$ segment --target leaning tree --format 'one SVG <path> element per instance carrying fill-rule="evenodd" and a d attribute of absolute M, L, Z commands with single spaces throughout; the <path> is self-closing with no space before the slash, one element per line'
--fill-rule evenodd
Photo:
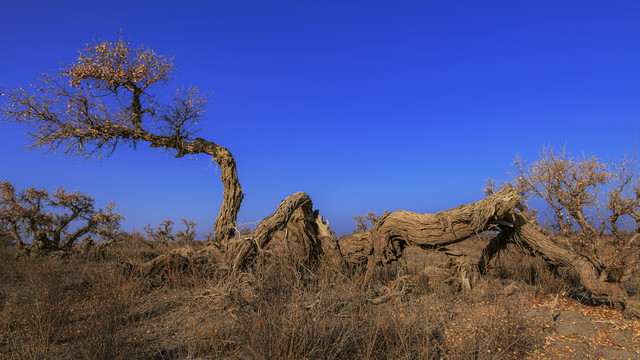
<path fill-rule="evenodd" d="M 120 145 L 127 145 L 135 148 L 138 143 L 145 142 L 154 147 L 170 150 L 176 158 L 189 154 L 209 154 L 220 167 L 223 186 L 223 200 L 214 228 L 216 242 L 223 242 L 234 236 L 237 217 L 244 196 L 238 177 L 234 157 L 228 149 L 215 143 L 195 136 L 199 132 L 198 124 L 202 119 L 208 98 L 200 94 L 197 87 L 177 90 L 172 100 L 162 102 L 154 92 L 161 86 L 167 86 L 175 70 L 173 60 L 144 47 L 134 48 L 123 39 L 112 42 L 104 41 L 88 46 L 80 52 L 76 61 L 67 65 L 58 74 L 42 74 L 30 90 L 21 88 L 7 92 L 8 103 L 3 107 L 4 121 L 28 124 L 31 141 L 30 147 L 53 152 L 59 151 L 76 156 L 88 156 L 107 157 Z"/>

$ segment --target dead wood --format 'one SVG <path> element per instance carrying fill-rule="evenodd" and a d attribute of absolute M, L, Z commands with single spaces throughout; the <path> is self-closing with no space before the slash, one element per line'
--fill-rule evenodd
<path fill-rule="evenodd" d="M 408 275 L 405 275 L 391 282 L 390 286 L 383 288 L 387 292 L 370 300 L 373 305 L 378 305 L 395 298 L 400 297 L 405 294 L 412 285 L 412 276 Z"/>
<path fill-rule="evenodd" d="M 235 238 L 223 252 L 212 246 L 198 251 L 180 249 L 166 254 L 145 265 L 149 273 L 156 273 L 170 263 L 173 268 L 206 262 L 213 255 L 224 261 L 219 266 L 228 268 L 235 272 L 246 268 L 258 257 L 267 261 L 295 260 L 299 264 L 311 269 L 322 258 L 328 259 L 336 266 L 341 269 L 367 264 L 366 285 L 370 279 L 375 266 L 396 261 L 402 257 L 406 247 L 437 250 L 449 259 L 441 264 L 427 264 L 426 269 L 435 269 L 424 275 L 445 278 L 449 281 L 454 281 L 465 289 L 471 289 L 479 274 L 485 273 L 488 262 L 511 242 L 529 254 L 539 254 L 549 265 L 568 268 L 576 273 L 580 281 L 591 294 L 593 300 L 606 303 L 626 309 L 628 314 L 639 314 L 636 302 L 629 300 L 625 291 L 616 283 L 608 282 L 599 263 L 555 242 L 543 233 L 535 221 L 521 208 L 520 197 L 512 187 L 506 187 L 499 192 L 475 203 L 468 204 L 435 214 L 421 214 L 404 211 L 397 211 L 384 216 L 373 228 L 365 232 L 346 236 L 337 242 L 326 224 L 313 208 L 310 197 L 304 192 L 295 193 L 283 200 L 276 211 L 265 219 L 248 235 Z M 444 246 L 465 240 L 486 230 L 500 230 L 499 234 L 492 239 L 484 250 L 478 263 L 474 263 L 464 254 L 449 250 Z"/>
<path fill-rule="evenodd" d="M 630 314 L 638 311 L 619 284 L 607 282 L 600 263 L 571 249 L 561 246 L 545 235 L 532 218 L 521 207 L 521 198 L 513 188 L 507 186 L 497 193 L 475 203 L 468 204 L 435 214 L 422 214 L 405 211 L 396 211 L 385 216 L 371 229 L 363 233 L 351 235 L 341 239 L 340 246 L 345 260 L 354 265 L 367 262 L 366 286 L 370 280 L 375 266 L 396 261 L 403 256 L 405 248 L 410 246 L 425 249 L 440 249 L 444 246 L 462 241 L 481 232 L 489 230 L 501 230 L 500 234 L 493 238 L 485 249 L 478 264 L 470 264 L 467 257 L 448 254 L 454 258 L 448 267 L 455 269 L 454 273 L 460 276 L 460 284 L 465 288 L 471 288 L 476 275 L 476 268 L 481 273 L 485 273 L 488 262 L 511 242 L 518 244 L 519 248 L 542 256 L 548 265 L 569 268 L 577 274 L 580 281 L 591 294 L 593 300 L 627 309 Z"/>
<path fill-rule="evenodd" d="M 526 212 L 517 210 L 513 214 L 514 223 L 512 238 L 514 242 L 540 255 L 550 265 L 568 268 L 576 273 L 581 283 L 590 293 L 594 301 L 608 304 L 625 309 L 628 314 L 638 313 L 635 302 L 629 302 L 627 294 L 619 284 L 608 282 L 601 275 L 604 269 L 599 264 L 588 257 L 577 253 L 571 249 L 560 246 L 546 236 Z"/>
<path fill-rule="evenodd" d="M 498 193 L 474 203 L 462 205 L 455 208 L 434 214 L 423 214 L 400 210 L 386 215 L 371 229 L 364 233 L 347 236 L 340 241 L 341 250 L 346 260 L 361 262 L 366 255 L 368 267 L 364 285 L 370 280 L 373 269 L 377 264 L 385 264 L 398 260 L 407 246 L 412 246 L 427 249 L 435 249 L 464 240 L 483 231 L 495 229 L 503 222 L 503 218 L 512 212 L 520 202 L 520 198 L 514 189 L 510 187 L 506 187 Z M 365 241 L 370 244 L 358 244 Z"/>
<path fill-rule="evenodd" d="M 205 272 L 225 267 L 219 261 L 222 257 L 218 248 L 214 246 L 208 246 L 204 248 L 196 250 L 189 246 L 185 246 L 168 251 L 145 263 L 136 266 L 135 270 L 142 275 L 154 281 L 162 281 L 174 274 L 185 272 L 192 272 L 196 270 Z"/>
<path fill-rule="evenodd" d="M 510 242 L 513 234 L 513 231 L 509 228 L 505 227 L 505 229 L 499 232 L 496 236 L 492 238 L 487 246 L 483 250 L 482 254 L 478 263 L 478 270 L 481 276 L 486 274 L 486 273 L 489 262 L 501 251 L 505 249 Z"/>
<path fill-rule="evenodd" d="M 373 245 L 371 239 L 371 231 L 367 231 L 359 233 L 353 234 L 344 237 L 338 240 L 339 248 L 343 256 L 344 260 L 349 266 L 354 267 L 362 266 L 367 264 Z"/>
<path fill-rule="evenodd" d="M 265 219 L 247 236 L 240 237 L 232 243 L 227 252 L 227 262 L 234 271 L 244 268 L 260 253 L 267 253 L 280 258 L 284 255 L 293 256 L 302 264 L 306 266 L 313 266 L 325 253 L 336 266 L 344 267 L 342 257 L 336 242 L 327 225 L 317 211 L 313 211 L 313 206 L 309 195 L 303 192 L 298 192 L 291 195 L 281 202 L 277 210 Z"/>
<path fill-rule="evenodd" d="M 312 267 L 325 255 L 328 260 L 336 266 L 344 269 L 344 262 L 337 243 L 329 228 L 317 211 L 313 211 L 310 196 L 303 192 L 299 192 L 291 195 L 281 202 L 276 211 L 261 222 L 250 234 L 234 238 L 228 243 L 226 248 L 221 249 L 213 245 L 197 250 L 187 247 L 172 250 L 140 266 L 139 270 L 144 274 L 151 277 L 162 277 L 168 270 L 179 271 L 201 265 L 213 266 L 221 270 L 226 269 L 236 272 L 245 269 L 259 256 L 273 258 L 273 261 L 279 261 L 285 258 L 292 259 L 303 266 Z"/>

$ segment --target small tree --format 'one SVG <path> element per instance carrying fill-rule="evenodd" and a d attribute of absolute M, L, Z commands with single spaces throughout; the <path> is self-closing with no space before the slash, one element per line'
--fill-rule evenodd
<path fill-rule="evenodd" d="M 18 192 L 11 182 L 4 181 L 0 183 L 0 221 L 8 234 L 13 237 L 20 248 L 24 248 L 28 238 L 32 239 L 33 245 L 38 248 L 54 250 L 61 249 L 69 249 L 83 235 L 91 233 L 99 235 L 106 239 L 113 239 L 118 232 L 120 223 L 123 219 L 121 214 L 115 213 L 116 207 L 114 203 L 110 203 L 102 209 L 95 210 L 93 197 L 77 192 L 68 192 L 63 188 L 56 189 L 54 193 L 50 194 L 44 189 L 39 190 L 31 187 Z M 75 231 L 69 231 L 74 223 Z"/>
<path fill-rule="evenodd" d="M 379 222 L 382 217 L 390 213 L 388 210 L 384 210 L 384 212 L 382 215 L 378 215 L 371 211 L 366 214 L 366 216 L 358 215 L 358 214 L 353 217 L 353 219 L 356 223 L 356 227 L 352 233 L 354 234 L 366 231 L 369 227 L 368 222 L 373 226 L 374 226 Z"/>
<path fill-rule="evenodd" d="M 157 225 L 156 230 L 151 229 L 151 225 L 150 224 L 145 227 L 145 232 L 147 233 L 147 237 L 152 240 L 159 243 L 166 243 L 174 241 L 181 242 L 191 242 L 195 240 L 196 233 L 194 229 L 198 224 L 194 221 L 181 218 L 181 222 L 185 225 L 185 230 L 179 230 L 173 233 L 173 221 L 166 219 L 161 222 Z"/>
<path fill-rule="evenodd" d="M 560 151 L 556 151 L 551 147 L 544 147 L 538 160 L 532 163 L 528 163 L 520 157 L 516 157 L 514 164 L 516 170 L 513 181 L 517 189 L 526 196 L 543 200 L 549 208 L 542 212 L 547 218 L 547 224 L 551 229 L 564 236 L 576 250 L 590 255 L 601 262 L 602 256 L 599 246 L 605 234 L 609 233 L 615 237 L 619 250 L 636 240 L 640 228 L 640 184 L 638 176 L 638 167 L 635 155 L 625 156 L 619 164 L 608 164 L 593 156 L 584 156 L 577 158 L 569 155 L 564 148 Z M 636 223 L 636 231 L 630 232 L 627 224 Z M 608 262 L 616 260 L 614 255 Z M 602 264 L 606 267 L 610 264 Z"/>
<path fill-rule="evenodd" d="M 158 243 L 162 243 L 166 244 L 174 240 L 174 235 L 172 234 L 173 226 L 173 221 L 171 220 L 165 219 L 157 225 L 156 230 L 151 229 L 151 225 L 149 223 L 144 229 L 147 234 L 148 238 Z"/>
<path fill-rule="evenodd" d="M 30 147 L 53 152 L 60 150 L 67 154 L 82 156 L 108 156 L 122 144 L 134 147 L 142 141 L 171 152 L 177 157 L 202 153 L 210 155 L 220 167 L 223 186 L 223 201 L 214 228 L 218 243 L 235 236 L 235 225 L 239 209 L 244 196 L 238 179 L 235 160 L 229 150 L 213 142 L 195 137 L 199 130 L 198 125 L 204 114 L 207 98 L 200 95 L 197 88 L 178 90 L 172 100 L 163 103 L 153 93 L 153 89 L 170 81 L 174 72 L 173 60 L 144 47 L 132 48 L 129 43 L 120 39 L 114 42 L 102 41 L 88 46 L 81 51 L 76 62 L 69 64 L 58 74 L 43 74 L 30 91 L 21 88 L 7 92 L 8 103 L 3 107 L 4 121 L 26 124 L 32 141 Z"/>
<path fill-rule="evenodd" d="M 197 226 L 197 222 L 181 218 L 181 221 L 185 227 L 185 230 L 180 230 L 176 232 L 174 236 L 177 241 L 186 242 L 188 243 L 194 241 L 196 236 L 195 227 Z"/>

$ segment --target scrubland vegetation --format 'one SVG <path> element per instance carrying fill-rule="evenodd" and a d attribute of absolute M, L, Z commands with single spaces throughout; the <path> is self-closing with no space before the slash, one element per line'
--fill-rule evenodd
<path fill-rule="evenodd" d="M 249 271 L 237 275 L 215 265 L 222 259 L 211 259 L 211 265 L 168 268 L 160 275 L 149 276 L 137 271 L 135 267 L 167 251 L 166 245 L 126 236 L 115 244 L 65 259 L 23 256 L 14 245 L 0 250 L 0 357 L 4 359 L 119 359 L 196 359 L 242 358 L 273 359 L 503 359 L 544 358 L 553 353 L 543 351 L 546 338 L 557 333 L 558 322 L 552 320 L 556 310 L 552 300 L 585 297 L 580 286 L 552 272 L 543 260 L 509 251 L 493 264 L 487 275 L 470 291 L 463 291 L 457 278 L 444 278 L 424 272 L 410 276 L 435 259 L 420 252 L 407 254 L 406 262 L 378 268 L 369 289 L 361 290 L 364 271 L 356 269 L 349 275 L 325 264 L 312 271 L 291 257 L 257 264 Z M 628 326 L 629 336 L 640 336 L 640 322 L 624 320 L 618 312 L 605 320 Z M 586 342 L 570 344 L 585 357 L 607 354 L 604 347 L 592 347 Z M 461 250 L 478 257 L 487 241 L 481 237 L 467 241 Z M 629 292 L 637 295 L 640 290 L 640 275 L 638 269 L 626 285 Z M 628 349 L 628 354 L 637 354 L 638 339 L 620 345 Z M 607 324 L 594 322 L 591 326 L 597 328 Z M 194 242 L 191 247 L 203 247 L 204 243 Z"/>
<path fill-rule="evenodd" d="M 237 229 L 236 219 L 244 195 L 230 150 L 195 135 L 207 101 L 195 88 L 178 91 L 173 99 L 161 104 L 150 91 L 169 82 L 174 71 L 172 60 L 143 47 L 133 48 L 122 39 L 88 46 L 59 74 L 41 76 L 34 91 L 19 89 L 8 92 L 8 104 L 2 108 L 4 121 L 27 127 L 35 148 L 81 156 L 109 156 L 118 146 L 145 143 L 168 151 L 178 158 L 188 154 L 208 154 L 220 166 L 224 199 L 212 232 L 197 239 L 194 222 L 181 218 L 184 230 L 174 231 L 172 219 L 145 228 L 145 234 L 122 232 L 119 226 L 123 218 L 113 203 L 96 211 L 92 197 L 80 192 L 29 188 L 21 190 L 6 181 L 0 185 L 0 359 L 507 359 L 540 358 L 632 358 L 640 355 L 640 173 L 634 154 L 612 164 L 593 157 L 576 157 L 547 147 L 533 164 L 516 157 L 513 179 L 501 186 L 489 181 L 486 199 L 433 214 L 420 214 L 404 211 L 353 217 L 357 228 L 350 234 L 337 238 L 303 191 L 290 195 L 254 229 Z M 531 205 L 537 201 L 546 205 L 539 208 Z"/>
<path fill-rule="evenodd" d="M 369 267 L 374 249 L 368 250 L 370 260 L 344 268 L 336 265 L 327 252 L 311 263 L 295 251 L 277 251 L 278 247 L 259 249 L 248 265 L 238 269 L 231 266 L 227 253 L 235 251 L 231 244 L 219 243 L 211 233 L 196 241 L 195 222 L 181 219 L 184 230 L 174 231 L 172 220 L 164 220 L 154 229 L 147 225 L 146 234 L 122 232 L 117 225 L 124 219 L 113 204 L 96 212 L 90 195 L 58 189 L 53 193 L 32 188 L 21 190 L 2 182 L 0 268 L 0 358 L 5 359 L 220 359 L 481 359 L 564 358 L 632 358 L 640 354 L 640 319 L 593 294 L 573 268 L 550 266 L 547 258 L 522 248 L 526 243 L 505 243 L 497 256 L 487 258 L 488 249 L 504 232 L 491 231 L 432 250 L 409 246 L 398 259 L 383 266 Z M 541 217 L 548 216 L 544 232 L 559 245 L 604 264 L 601 274 L 603 281 L 621 285 L 630 303 L 640 298 L 640 244 L 633 221 L 637 214 L 637 180 L 624 181 L 594 158 L 574 159 L 547 149 L 533 165 L 517 160 L 515 182 L 522 198 L 541 197 L 553 211 L 542 209 Z M 355 216 L 355 232 L 336 240 L 348 260 L 348 240 L 365 239 L 390 213 Z M 635 179 L 635 163 L 627 159 L 626 171 Z M 235 239 L 241 240 L 258 230 L 243 229 Z M 288 245 L 297 243 L 295 231 L 284 238 Z M 488 183 L 487 194 L 496 194 L 496 184 Z M 585 167 L 600 174 L 585 178 Z M 103 241 L 94 244 L 90 234 L 98 235 Z M 293 215 L 288 221 L 295 224 L 302 219 Z M 577 223 L 580 218 L 595 219 L 583 224 Z M 563 216 L 554 222 L 554 213 Z M 75 221 L 77 230 L 68 229 Z"/>

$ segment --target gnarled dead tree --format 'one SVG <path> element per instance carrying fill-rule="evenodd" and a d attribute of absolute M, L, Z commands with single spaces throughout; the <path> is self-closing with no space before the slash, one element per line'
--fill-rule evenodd
<path fill-rule="evenodd" d="M 574 272 L 595 300 L 623 308 L 630 314 L 637 315 L 638 304 L 629 300 L 627 294 L 617 283 L 609 282 L 601 265 L 588 257 L 577 253 L 572 248 L 559 245 L 546 235 L 522 207 L 520 197 L 513 187 L 505 187 L 501 191 L 475 203 L 467 204 L 434 214 L 421 214 L 404 211 L 397 211 L 386 215 L 372 228 L 365 232 L 346 236 L 336 244 L 324 223 L 311 208 L 311 201 L 305 193 L 297 193 L 284 200 L 276 212 L 267 218 L 249 235 L 237 239 L 234 246 L 227 253 L 228 262 L 236 270 L 245 267 L 253 257 L 271 246 L 280 250 L 292 247 L 303 250 L 296 255 L 309 263 L 323 255 L 340 267 L 367 265 L 367 274 L 365 282 L 369 280 L 375 266 L 399 260 L 407 247 L 440 250 L 451 258 L 449 265 L 459 271 L 461 286 L 470 287 L 476 269 L 483 273 L 487 263 L 510 243 L 517 244 L 519 248 L 541 256 L 549 265 L 566 268 Z M 463 254 L 449 250 L 447 246 L 467 239 L 487 230 L 500 231 L 484 249 L 479 263 L 472 266 L 468 263 L 468 258 Z"/>
<path fill-rule="evenodd" d="M 367 282 L 370 278 L 374 267 L 378 264 L 383 264 L 395 261 L 402 257 L 406 247 L 411 246 L 427 249 L 442 249 L 447 245 L 459 242 L 481 232 L 489 230 L 500 230 L 499 234 L 491 240 L 483 252 L 478 268 L 482 274 L 491 258 L 510 243 L 514 243 L 532 253 L 539 254 L 549 265 L 568 268 L 576 274 L 594 300 L 608 303 L 625 309 L 628 313 L 636 315 L 638 311 L 638 303 L 629 300 L 625 291 L 616 283 L 608 282 L 605 269 L 600 263 L 575 252 L 572 248 L 560 246 L 547 236 L 543 232 L 521 206 L 521 199 L 514 188 L 507 186 L 497 193 L 475 203 L 462 205 L 453 209 L 433 214 L 420 214 L 404 211 L 399 211 L 386 215 L 371 229 L 366 232 L 345 237 L 339 243 L 345 259 L 361 263 L 367 261 Z"/>
<path fill-rule="evenodd" d="M 229 256 L 227 262 L 235 270 L 243 269 L 260 251 L 266 250 L 281 256 L 285 255 L 292 256 L 306 266 L 310 266 L 317 262 L 321 256 L 325 255 L 339 266 L 343 267 L 343 261 L 336 242 L 327 225 L 317 211 L 313 211 L 313 206 L 309 195 L 303 192 L 297 192 L 283 200 L 276 211 L 261 222 L 249 235 L 238 238 L 232 245 L 228 252 Z"/>
<path fill-rule="evenodd" d="M 638 316 L 638 304 L 630 300 L 624 290 L 616 283 L 608 281 L 605 270 L 601 265 L 588 257 L 577 253 L 572 248 L 559 245 L 546 235 L 521 205 L 521 198 L 514 188 L 507 186 L 499 192 L 479 201 L 434 214 L 421 214 L 404 211 L 397 211 L 386 215 L 372 228 L 364 232 L 343 237 L 337 244 L 324 223 L 312 209 L 310 197 L 303 193 L 297 193 L 284 200 L 276 212 L 264 220 L 251 234 L 237 239 L 227 253 L 227 263 L 237 270 L 247 266 L 251 259 L 262 252 L 295 248 L 297 258 L 311 264 L 322 255 L 342 268 L 367 265 L 367 274 L 365 282 L 369 280 L 375 266 L 399 260 L 407 247 L 438 250 L 450 257 L 449 268 L 453 267 L 459 273 L 461 286 L 469 288 L 477 270 L 483 274 L 487 263 L 510 243 L 517 244 L 519 248 L 541 256 L 549 265 L 566 268 L 574 272 L 595 300 L 623 308 L 630 314 Z M 471 265 L 465 255 L 451 250 L 446 247 L 488 230 L 500 231 L 485 248 L 478 264 Z"/>
<path fill-rule="evenodd" d="M 235 238 L 225 250 L 213 245 L 199 251 L 179 249 L 166 254 L 142 266 L 145 272 L 152 274 L 177 264 L 193 264 L 210 262 L 212 258 L 226 259 L 218 266 L 235 272 L 247 268 L 257 257 L 265 256 L 283 260 L 282 255 L 289 256 L 306 266 L 311 267 L 323 258 L 342 270 L 367 264 L 366 284 L 375 266 L 400 260 L 408 246 L 428 250 L 438 250 L 449 258 L 446 268 L 438 269 L 442 274 L 446 273 L 447 277 L 458 276 L 461 287 L 470 288 L 477 273 L 483 273 L 488 262 L 510 243 L 517 244 L 519 248 L 533 254 L 539 254 L 549 265 L 567 268 L 574 272 L 595 300 L 621 307 L 630 315 L 638 316 L 639 303 L 630 299 L 619 284 L 607 281 L 603 267 L 586 256 L 578 254 L 572 249 L 557 244 L 542 231 L 521 206 L 521 198 L 513 187 L 505 187 L 499 192 L 475 203 L 468 204 L 434 214 L 421 214 L 404 211 L 398 211 L 385 215 L 374 227 L 365 232 L 349 235 L 337 242 L 327 225 L 312 207 L 311 199 L 303 192 L 296 193 L 283 200 L 277 210 L 268 217 L 249 234 Z M 489 230 L 500 231 L 485 248 L 478 264 L 472 264 L 465 254 L 448 249 L 448 245 L 463 241 L 477 234 Z"/>
<path fill-rule="evenodd" d="M 336 266 L 341 268 L 345 267 L 336 239 L 330 232 L 329 228 L 317 211 L 313 210 L 312 202 L 308 194 L 301 192 L 297 192 L 284 199 L 273 214 L 264 219 L 250 234 L 233 238 L 222 250 L 216 245 L 211 245 L 199 250 L 184 248 L 174 250 L 162 255 L 143 265 L 141 270 L 148 275 L 160 274 L 167 269 L 171 269 L 196 264 L 209 264 L 214 259 L 224 259 L 222 263 L 216 264 L 219 268 L 227 268 L 234 273 L 247 268 L 260 256 L 267 256 L 275 260 L 287 258 L 293 259 L 303 266 L 312 268 L 323 256 Z"/>

